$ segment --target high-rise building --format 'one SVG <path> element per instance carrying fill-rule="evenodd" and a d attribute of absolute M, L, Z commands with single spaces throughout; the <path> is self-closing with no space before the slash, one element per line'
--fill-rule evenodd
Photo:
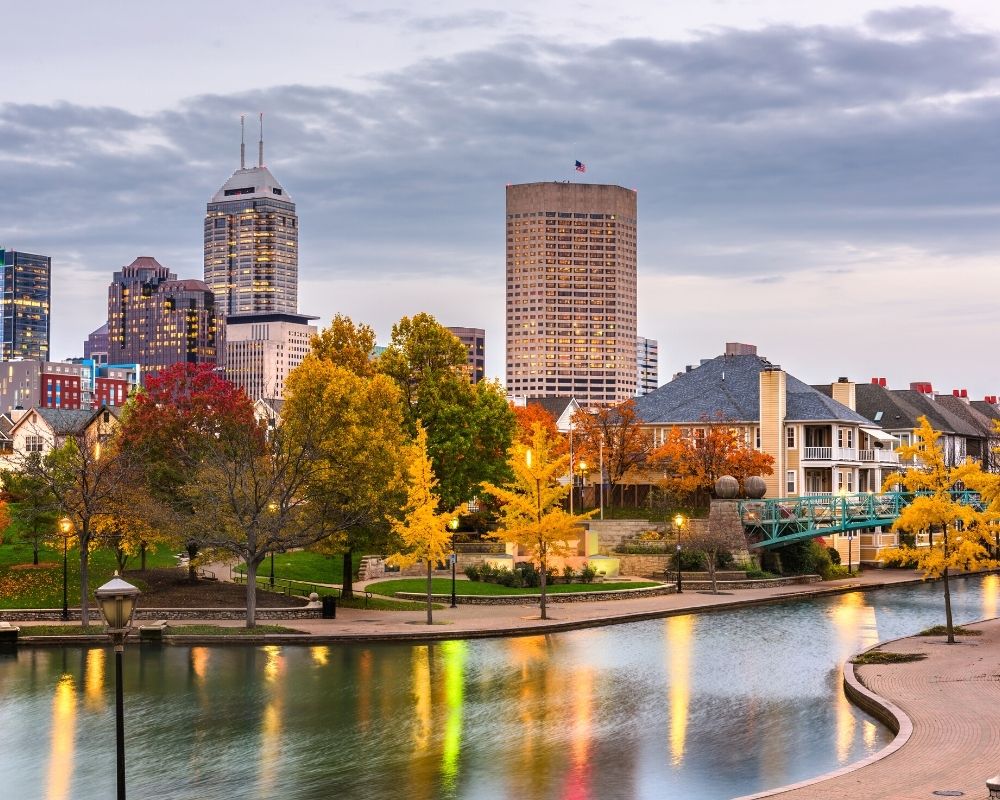
<path fill-rule="evenodd" d="M 245 167 L 245 145 L 241 142 L 240 166 L 208 202 L 204 225 L 204 280 L 214 293 L 221 317 L 259 313 L 297 313 L 298 255 L 298 222 L 295 203 L 263 163 L 263 136 L 261 132 L 258 166 Z"/>
<path fill-rule="evenodd" d="M 135 364 L 142 368 L 143 373 L 160 370 L 180 362 L 196 364 L 215 364 L 217 355 L 218 318 L 213 293 L 203 281 L 191 279 L 181 280 L 151 257 L 140 257 L 114 274 L 108 297 L 108 335 L 109 361 L 115 364 Z"/>
<path fill-rule="evenodd" d="M 17 358 L 47 360 L 49 356 L 51 279 L 51 259 L 45 256 L 0 248 L 0 264 L 2 268 L 2 286 L 0 292 L 0 317 L 2 321 L 2 341 L 0 345 L 0 361 Z"/>
<path fill-rule="evenodd" d="M 90 333 L 84 343 L 84 359 L 90 359 L 97 365 L 107 364 L 109 361 L 109 347 L 108 324 L 105 322 L 102 326 Z"/>
<path fill-rule="evenodd" d="M 509 394 L 531 397 L 573 396 L 584 406 L 620 402 L 636 395 L 636 192 L 618 186 L 561 182 L 508 185 L 506 195 L 506 387 Z"/>
<path fill-rule="evenodd" d="M 657 340 L 636 336 L 636 360 L 637 382 L 636 396 L 642 396 L 658 389 L 658 344 Z"/>
<path fill-rule="evenodd" d="M 227 380 L 244 389 L 251 400 L 283 400 L 285 381 L 289 373 L 302 362 L 309 350 L 312 337 L 317 334 L 317 327 L 311 323 L 316 317 L 284 313 L 258 314 L 245 317 L 229 317 L 226 328 L 224 373 Z"/>
<path fill-rule="evenodd" d="M 449 331 L 465 345 L 468 353 L 468 365 L 471 382 L 475 384 L 484 379 L 485 375 L 485 330 L 480 328 L 458 327 L 447 327 Z"/>

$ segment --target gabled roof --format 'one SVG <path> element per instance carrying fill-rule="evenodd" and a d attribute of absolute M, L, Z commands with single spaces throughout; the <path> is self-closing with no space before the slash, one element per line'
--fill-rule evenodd
<path fill-rule="evenodd" d="M 75 410 L 34 407 L 22 416 L 11 428 L 11 432 L 32 420 L 32 415 L 37 414 L 48 426 L 56 436 L 74 435 L 83 431 L 100 415 L 106 411 L 117 419 L 119 415 L 119 410 L 113 407 L 105 406 L 95 410 Z"/>
<path fill-rule="evenodd" d="M 856 405 L 859 412 L 877 424 L 890 431 L 909 431 L 919 426 L 919 416 L 926 416 L 932 427 L 943 433 L 968 437 L 983 437 L 983 431 L 964 414 L 956 413 L 960 409 L 952 408 L 951 396 L 932 399 L 920 392 L 909 389 L 892 390 L 873 384 L 857 384 L 856 389 Z M 960 399 L 953 398 L 964 406 Z"/>
<path fill-rule="evenodd" d="M 971 434 L 981 438 L 987 436 L 992 427 L 991 419 L 972 407 L 971 404 L 960 398 L 952 395 L 940 395 L 934 400 L 936 404 L 966 424 L 975 434 Z"/>
<path fill-rule="evenodd" d="M 970 404 L 974 409 L 984 416 L 992 420 L 1000 420 L 1000 407 L 985 401 L 971 401 Z"/>
<path fill-rule="evenodd" d="M 647 424 L 677 424 L 719 420 L 750 423 L 758 421 L 760 396 L 759 376 L 762 371 L 773 366 L 765 359 L 757 355 L 723 355 L 703 362 L 699 366 L 679 375 L 653 392 L 636 399 L 636 409 L 639 417 Z M 786 372 L 786 419 L 791 422 L 832 421 L 867 424 L 867 419 Z"/>
<path fill-rule="evenodd" d="M 527 398 L 526 405 L 533 405 L 540 406 L 552 416 L 554 420 L 558 421 L 568 408 L 576 401 L 572 396 L 557 396 L 555 397 L 539 397 Z"/>

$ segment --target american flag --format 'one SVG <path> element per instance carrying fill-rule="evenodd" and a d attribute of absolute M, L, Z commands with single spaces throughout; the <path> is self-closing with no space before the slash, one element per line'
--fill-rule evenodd
<path fill-rule="evenodd" d="M 575 164 L 575 168 L 577 172 L 586 173 L 586 165 L 582 162 L 576 159 Z"/>

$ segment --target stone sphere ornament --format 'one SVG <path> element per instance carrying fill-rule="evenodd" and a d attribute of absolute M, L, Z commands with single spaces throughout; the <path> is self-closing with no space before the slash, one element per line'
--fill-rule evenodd
<path fill-rule="evenodd" d="M 732 499 L 736 498 L 739 492 L 739 482 L 733 476 L 727 475 L 723 475 L 718 478 L 715 483 L 715 492 L 717 497 L 721 499 Z"/>
<path fill-rule="evenodd" d="M 749 476 L 744 483 L 744 491 L 747 497 L 753 499 L 758 499 L 763 498 L 766 492 L 766 483 L 763 477 L 759 476 Z"/>

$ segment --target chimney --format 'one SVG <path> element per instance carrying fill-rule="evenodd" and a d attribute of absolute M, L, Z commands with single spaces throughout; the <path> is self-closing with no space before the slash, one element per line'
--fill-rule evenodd
<path fill-rule="evenodd" d="M 909 386 L 910 389 L 925 395 L 932 395 L 933 391 L 932 384 L 928 382 L 911 382 Z"/>
<path fill-rule="evenodd" d="M 958 389 L 953 389 L 953 396 L 957 398 L 958 397 L 960 397 L 960 390 Z"/>
<path fill-rule="evenodd" d="M 856 385 L 845 377 L 839 377 L 837 382 L 831 385 L 831 393 L 832 399 L 853 410 L 856 410 Z"/>
<path fill-rule="evenodd" d="M 877 377 L 872 377 L 871 380 L 871 384 L 876 385 L 880 385 L 880 379 Z"/>
<path fill-rule="evenodd" d="M 968 399 L 968 393 L 967 389 L 963 388 L 961 391 L 960 397 L 963 399 Z"/>
<path fill-rule="evenodd" d="M 879 377 L 879 383 L 880 387 L 885 388 L 887 385 L 887 381 L 885 377 L 881 377 L 880 379 Z"/>
<path fill-rule="evenodd" d="M 725 356 L 748 355 L 757 355 L 757 349 L 756 345 L 734 342 L 727 342 L 725 346 Z"/>

